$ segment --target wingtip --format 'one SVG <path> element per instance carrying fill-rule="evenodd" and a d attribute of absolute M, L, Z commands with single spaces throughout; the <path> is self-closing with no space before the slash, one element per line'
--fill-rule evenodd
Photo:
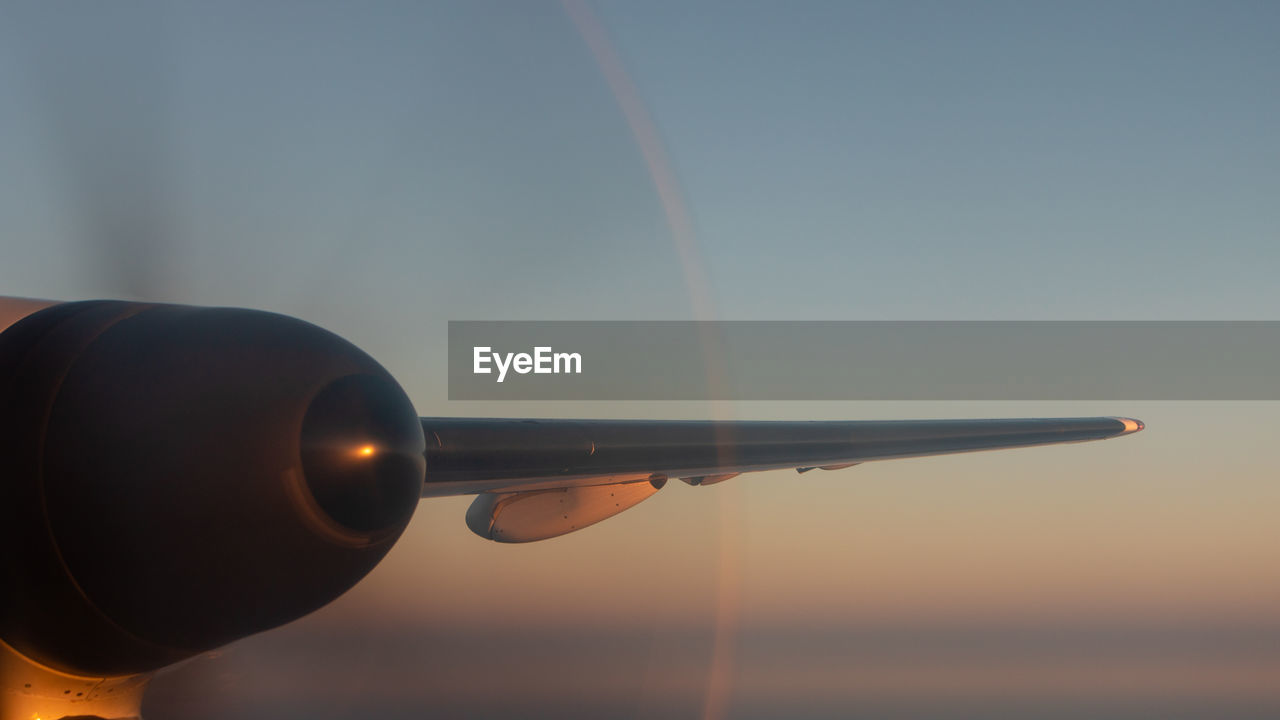
<path fill-rule="evenodd" d="M 1123 424 L 1123 429 L 1120 435 L 1125 435 L 1139 432 L 1145 428 L 1145 424 L 1140 420 L 1132 418 L 1122 417 L 1115 417 L 1114 419 Z"/>

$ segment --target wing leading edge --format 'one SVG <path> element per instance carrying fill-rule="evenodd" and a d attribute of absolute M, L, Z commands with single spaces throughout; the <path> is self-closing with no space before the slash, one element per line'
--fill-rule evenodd
<path fill-rule="evenodd" d="M 505 493 L 679 478 L 697 484 L 710 484 L 740 473 L 780 469 L 836 468 L 869 461 L 1098 440 L 1137 432 L 1145 427 L 1139 420 L 1115 417 L 1085 418 L 873 421 L 690 421 L 422 418 L 427 444 L 427 471 L 423 497 L 482 493 Z"/>

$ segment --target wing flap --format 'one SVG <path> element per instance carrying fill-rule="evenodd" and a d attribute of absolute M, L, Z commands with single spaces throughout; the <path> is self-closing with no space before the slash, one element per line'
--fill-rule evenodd
<path fill-rule="evenodd" d="M 590 526 L 632 507 L 656 493 L 665 483 L 642 481 L 607 485 L 572 487 L 505 493 L 480 493 L 469 507 L 465 517 L 467 526 L 476 534 L 486 539 L 507 543 L 523 543 L 552 538 Z"/>

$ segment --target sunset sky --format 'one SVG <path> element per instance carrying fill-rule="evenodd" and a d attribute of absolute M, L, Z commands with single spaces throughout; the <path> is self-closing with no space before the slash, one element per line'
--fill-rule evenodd
<path fill-rule="evenodd" d="M 904 403 L 448 402 L 444 358 L 447 321 L 498 319 L 883 319 L 1278 320 L 1280 251 L 1280 6 L 1265 2 L 983 3 L 388 3 L 12 4 L 0 9 L 0 294 L 65 299 L 126 297 L 271 309 L 313 321 L 359 344 L 398 377 L 422 415 L 787 419 L 1127 415 L 1146 421 L 1144 433 L 1099 443 L 865 465 L 840 472 L 769 472 L 702 489 L 673 483 L 637 508 L 583 532 L 527 546 L 504 546 L 474 537 L 462 522 L 468 498 L 425 500 L 401 542 L 363 584 L 315 615 L 181 666 L 155 681 L 147 718 L 574 717 L 1275 717 L 1280 707 L 1280 468 L 1275 452 L 1275 402 Z M 116 244 L 112 226 L 147 230 Z"/>

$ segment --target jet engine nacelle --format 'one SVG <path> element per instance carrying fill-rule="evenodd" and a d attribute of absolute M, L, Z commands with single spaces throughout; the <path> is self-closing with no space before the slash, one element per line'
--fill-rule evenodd
<path fill-rule="evenodd" d="M 404 392 L 376 361 L 339 337 L 299 320 L 264 312 L 104 301 L 60 304 L 36 311 L 0 332 L 0 640 L 38 663 L 64 672 L 103 676 L 145 672 L 299 617 L 344 593 L 378 563 L 406 527 L 421 493 L 425 463 L 421 422 Z"/>

